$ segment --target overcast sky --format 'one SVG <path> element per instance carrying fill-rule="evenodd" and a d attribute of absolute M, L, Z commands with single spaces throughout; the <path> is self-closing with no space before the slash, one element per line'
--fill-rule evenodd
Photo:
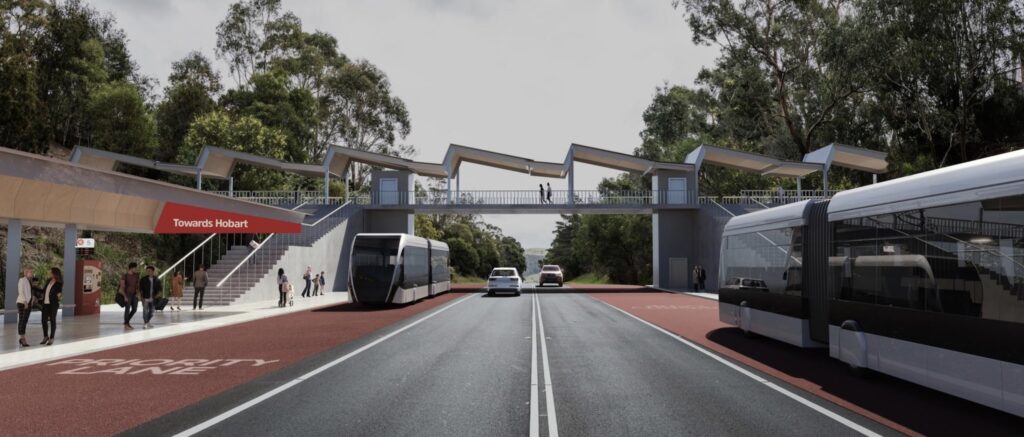
<path fill-rule="evenodd" d="M 405 101 L 411 115 L 412 133 L 405 141 L 418 147 L 417 160 L 440 162 L 450 142 L 541 160 L 561 162 L 572 142 L 632 153 L 643 125 L 641 116 L 658 86 L 665 82 L 690 85 L 701 67 L 712 63 L 717 49 L 694 46 L 684 18 L 667 0 L 517 0 L 513 1 L 431 0 L 284 0 L 283 7 L 301 18 L 305 31 L 320 30 L 333 34 L 349 58 L 366 58 L 387 72 L 395 94 Z M 165 82 L 172 63 L 195 49 L 214 59 L 215 29 L 231 1 L 183 0 L 90 0 L 99 10 L 111 13 L 127 33 L 131 52 L 144 73 Z M 539 182 L 550 182 L 555 190 L 566 189 L 566 180 L 537 178 L 469 164 L 462 168 L 461 189 L 536 189 Z M 520 241 L 525 248 L 549 246 L 557 215 L 492 215 L 483 217 Z M 577 164 L 576 190 L 593 189 L 602 177 L 615 176 L 615 171 Z M 226 81 L 232 83 L 225 64 L 217 62 Z"/>

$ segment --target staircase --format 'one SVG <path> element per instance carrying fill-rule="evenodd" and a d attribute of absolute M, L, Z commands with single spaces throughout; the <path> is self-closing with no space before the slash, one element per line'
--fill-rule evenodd
<path fill-rule="evenodd" d="M 247 244 L 231 246 L 222 257 L 208 269 L 209 284 L 205 291 L 203 302 L 204 307 L 229 305 L 236 301 L 269 275 L 276 275 L 274 268 L 292 247 L 301 246 L 310 247 L 345 221 L 355 206 L 350 204 L 340 208 L 337 204 L 297 209 L 308 214 L 300 234 L 286 235 L 275 235 L 263 241 L 263 245 L 244 264 L 240 265 L 251 252 Z M 191 281 L 187 281 L 187 285 L 183 290 L 183 306 L 192 304 L 194 293 Z M 219 288 L 217 285 L 233 271 L 236 271 Z M 295 276 L 295 272 L 288 272 L 289 277 Z M 292 283 L 298 283 L 295 278 Z"/>

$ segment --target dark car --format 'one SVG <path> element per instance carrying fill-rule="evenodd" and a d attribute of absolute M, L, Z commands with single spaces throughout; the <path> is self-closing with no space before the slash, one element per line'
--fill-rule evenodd
<path fill-rule="evenodd" d="M 556 283 L 559 287 L 563 286 L 564 280 L 562 271 L 558 265 L 544 265 L 541 270 L 538 286 L 542 286 L 548 283 Z"/>

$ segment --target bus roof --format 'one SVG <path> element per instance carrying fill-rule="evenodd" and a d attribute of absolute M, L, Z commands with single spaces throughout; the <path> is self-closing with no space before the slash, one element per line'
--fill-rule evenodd
<path fill-rule="evenodd" d="M 803 201 L 748 213 L 731 218 L 725 226 L 723 236 L 734 235 L 806 225 L 810 212 L 810 207 L 816 200 Z"/>

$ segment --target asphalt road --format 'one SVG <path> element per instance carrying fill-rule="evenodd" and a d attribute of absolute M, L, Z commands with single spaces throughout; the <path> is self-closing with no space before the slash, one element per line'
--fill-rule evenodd
<path fill-rule="evenodd" d="M 858 435 L 858 426 L 883 434 L 892 433 L 851 413 L 813 399 L 800 402 L 776 389 L 786 390 L 787 384 L 755 374 L 745 374 L 585 294 L 547 289 L 517 297 L 489 297 L 476 293 L 383 330 L 151 422 L 126 433 L 136 435 L 166 435 L 189 430 L 204 435 L 402 435 L 517 436 L 530 435 L 603 436 L 710 435 Z"/>

